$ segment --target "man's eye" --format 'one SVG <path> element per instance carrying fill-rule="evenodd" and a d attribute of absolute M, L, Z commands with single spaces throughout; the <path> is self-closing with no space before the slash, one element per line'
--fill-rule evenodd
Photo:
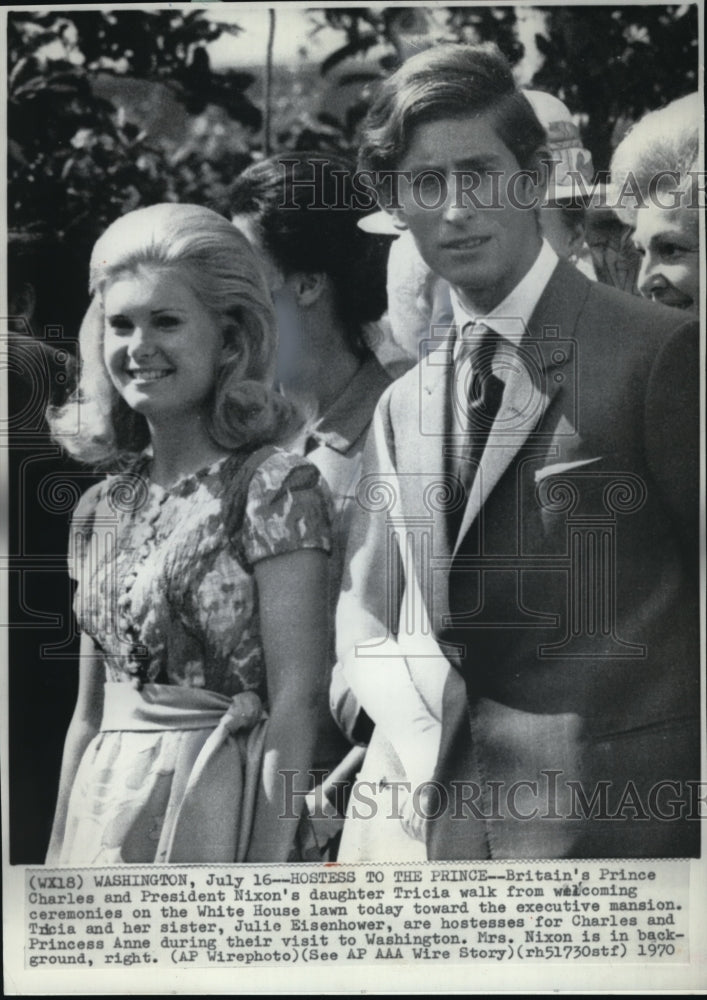
<path fill-rule="evenodd" d="M 430 170 L 421 173 L 418 179 L 418 183 L 421 189 L 427 191 L 434 190 L 438 191 L 445 186 L 446 180 L 443 174 L 437 171 Z"/>

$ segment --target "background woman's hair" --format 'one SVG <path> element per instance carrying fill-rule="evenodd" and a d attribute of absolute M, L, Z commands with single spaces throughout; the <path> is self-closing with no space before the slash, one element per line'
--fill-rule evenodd
<path fill-rule="evenodd" d="M 248 215 L 254 217 L 263 247 L 286 277 L 295 272 L 324 273 L 330 278 L 338 316 L 346 331 L 350 350 L 360 358 L 368 352 L 361 326 L 379 319 L 386 308 L 386 265 L 390 238 L 363 233 L 357 222 L 376 207 L 372 192 L 357 188 L 353 166 L 340 157 L 327 153 L 298 152 L 270 158 L 247 168 L 233 183 L 229 196 L 230 215 Z"/>
<path fill-rule="evenodd" d="M 658 195 L 665 195 L 664 203 L 669 205 L 678 200 L 681 206 L 698 208 L 699 124 L 704 110 L 699 94 L 693 93 L 673 101 L 664 107 L 648 113 L 632 127 L 614 151 L 610 167 L 611 183 L 619 190 L 627 192 L 626 198 L 622 193 L 620 199 L 626 207 L 620 207 L 616 213 L 628 224 L 635 225 L 636 209 L 632 205 L 631 191 L 637 190 L 644 201 L 649 202 Z"/>
<path fill-rule="evenodd" d="M 130 212 L 113 223 L 94 245 L 90 267 L 90 290 L 94 297 L 79 332 L 80 371 L 78 388 L 63 407 L 50 407 L 48 417 L 54 437 L 76 458 L 99 467 L 116 467 L 139 452 L 150 442 L 146 418 L 130 409 L 111 383 L 103 358 L 104 318 L 102 299 L 106 284 L 120 274 L 145 268 L 177 269 L 202 304 L 210 311 L 232 349 L 219 374 L 212 398 L 209 432 L 218 445 L 228 449 L 251 448 L 283 438 L 293 432 L 297 419 L 291 406 L 271 388 L 277 342 L 274 312 L 263 274 L 250 244 L 226 218 L 198 205 L 160 204 Z"/>

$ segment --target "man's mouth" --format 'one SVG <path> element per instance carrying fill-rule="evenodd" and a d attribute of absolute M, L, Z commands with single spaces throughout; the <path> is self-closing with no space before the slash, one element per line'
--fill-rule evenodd
<path fill-rule="evenodd" d="M 481 236 L 477 237 L 466 237 L 448 241 L 442 244 L 442 248 L 446 250 L 473 250 L 489 241 L 490 237 L 486 236 Z"/>

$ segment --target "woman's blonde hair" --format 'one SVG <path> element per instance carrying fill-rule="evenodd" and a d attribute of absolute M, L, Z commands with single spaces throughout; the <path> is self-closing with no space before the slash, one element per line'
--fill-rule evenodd
<path fill-rule="evenodd" d="M 75 458 L 104 468 L 119 464 L 141 452 L 150 440 L 145 418 L 129 408 L 111 383 L 103 358 L 104 317 L 102 297 L 106 285 L 119 274 L 143 268 L 178 269 L 200 302 L 213 314 L 233 352 L 223 364 L 214 389 L 209 429 L 212 438 L 226 449 L 252 448 L 284 438 L 296 428 L 297 419 L 290 404 L 271 387 L 277 342 L 275 315 L 264 277 L 250 244 L 227 219 L 202 206 L 169 203 L 138 209 L 116 220 L 96 242 L 91 258 L 89 288 L 94 297 L 80 329 L 79 344 L 81 362 L 78 388 L 62 407 L 50 407 L 48 417 L 54 438 Z"/>

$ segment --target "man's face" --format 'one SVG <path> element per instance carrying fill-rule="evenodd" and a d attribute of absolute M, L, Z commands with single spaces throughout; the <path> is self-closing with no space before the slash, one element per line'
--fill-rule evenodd
<path fill-rule="evenodd" d="M 538 253 L 540 239 L 535 209 L 521 206 L 534 204 L 539 193 L 527 176 L 518 176 L 521 169 L 514 155 L 497 134 L 489 116 L 484 114 L 474 117 L 448 118 L 418 125 L 414 130 L 407 150 L 398 168 L 412 173 L 413 185 L 403 182 L 400 187 L 400 219 L 407 224 L 425 261 L 434 272 L 449 281 L 468 305 L 479 311 L 488 311 L 504 299 L 530 268 Z M 473 194 L 461 194 L 462 176 L 467 189 L 475 183 Z"/>

